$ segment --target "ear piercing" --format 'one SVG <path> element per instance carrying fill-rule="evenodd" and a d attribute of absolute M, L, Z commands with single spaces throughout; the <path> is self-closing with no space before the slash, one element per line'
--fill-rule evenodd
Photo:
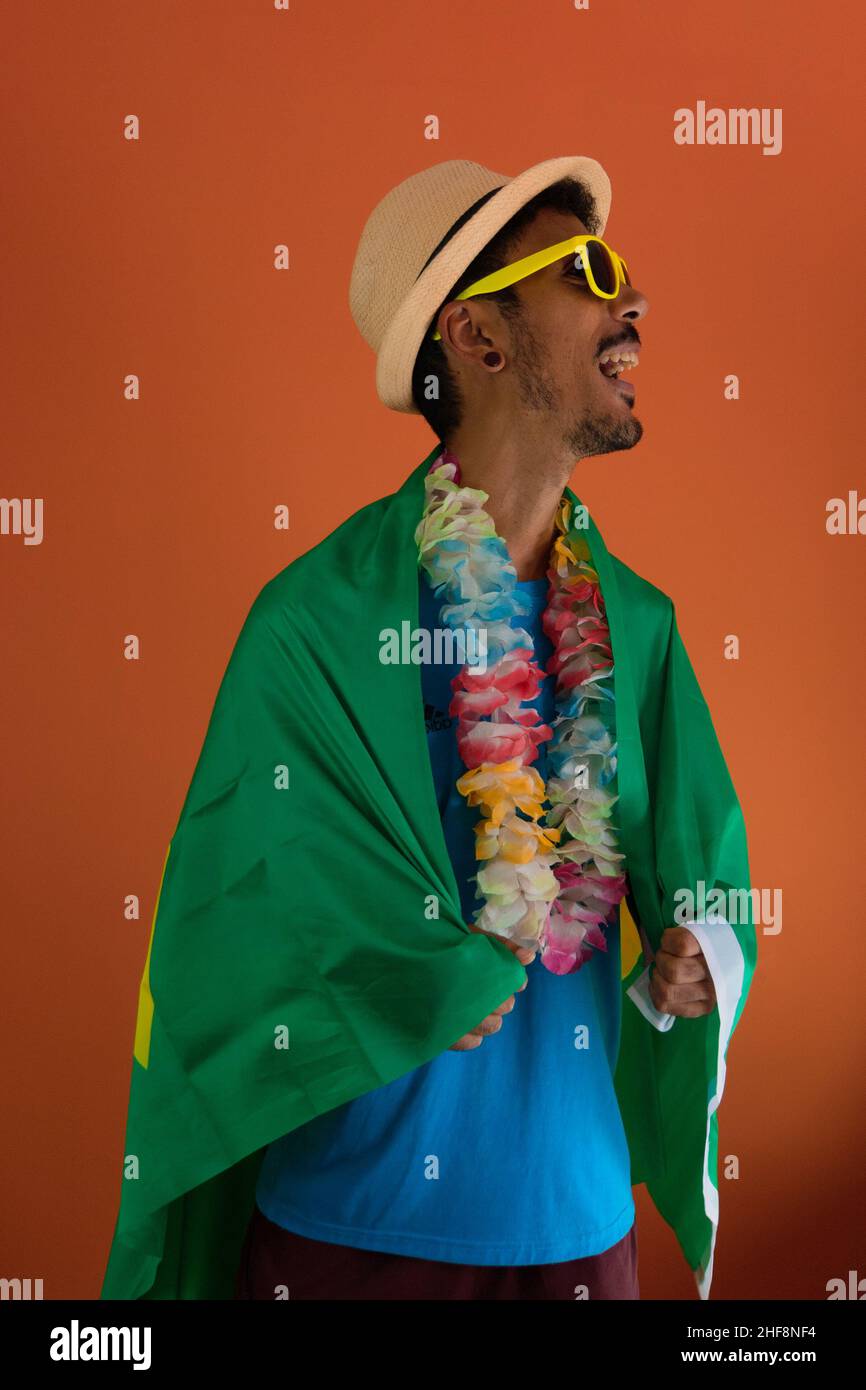
<path fill-rule="evenodd" d="M 501 353 L 495 350 L 491 350 L 486 353 L 483 360 L 484 360 L 485 364 L 491 367 L 497 367 L 503 359 Z"/>

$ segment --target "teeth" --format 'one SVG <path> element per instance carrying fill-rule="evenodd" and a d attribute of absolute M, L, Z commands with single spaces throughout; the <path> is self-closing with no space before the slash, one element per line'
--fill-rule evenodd
<path fill-rule="evenodd" d="M 635 367 L 639 364 L 637 354 L 630 352 L 606 352 L 599 360 L 599 366 L 610 364 L 614 366 L 614 370 L 604 374 L 610 377 L 617 377 L 630 367 Z"/>

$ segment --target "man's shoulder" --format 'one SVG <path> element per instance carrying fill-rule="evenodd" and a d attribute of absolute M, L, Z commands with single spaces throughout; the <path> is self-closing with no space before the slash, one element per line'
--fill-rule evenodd
<path fill-rule="evenodd" d="M 617 637 L 624 643 L 629 659 L 639 705 L 659 686 L 668 659 L 675 614 L 673 600 L 663 589 L 612 554 L 610 560 L 616 588 L 618 630 L 613 630 L 615 654 Z M 609 615 L 613 612 L 608 604 Z"/>
<path fill-rule="evenodd" d="M 669 624 L 674 606 L 672 598 L 657 585 L 628 565 L 613 553 L 609 553 L 610 559 L 626 616 L 637 610 L 662 624 Z"/>
<path fill-rule="evenodd" d="M 374 543 L 389 505 L 395 496 L 391 493 L 364 504 L 306 551 L 292 560 L 264 584 L 252 602 L 248 619 L 267 618 L 278 613 L 282 618 L 289 612 L 302 610 L 306 616 L 313 617 L 334 599 L 335 580 L 344 577 L 349 567 L 362 565 L 365 554 Z"/>

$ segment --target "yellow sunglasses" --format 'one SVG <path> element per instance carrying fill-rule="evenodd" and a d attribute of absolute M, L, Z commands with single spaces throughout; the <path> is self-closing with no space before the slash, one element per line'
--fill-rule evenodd
<path fill-rule="evenodd" d="M 494 292 L 505 288 L 570 254 L 575 254 L 575 262 L 579 259 L 590 289 L 602 299 L 615 299 L 623 285 L 632 285 L 625 261 L 600 238 L 593 235 L 583 234 L 558 243 L 521 259 L 496 271 L 474 283 L 458 294 L 454 299 L 463 300 L 476 295 Z M 435 330 L 431 337 L 435 340 L 442 339 L 439 331 Z"/>

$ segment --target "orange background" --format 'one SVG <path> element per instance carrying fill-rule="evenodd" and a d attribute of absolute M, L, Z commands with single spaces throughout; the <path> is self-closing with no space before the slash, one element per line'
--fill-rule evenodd
<path fill-rule="evenodd" d="M 866 1269 L 863 1209 L 863 657 L 865 536 L 827 536 L 826 501 L 865 485 L 862 456 L 862 8 L 852 0 L 822 10 L 809 0 L 727 0 L 726 4 L 595 0 L 582 12 L 568 0 L 294 1 L 285 13 L 266 0 L 32 3 L 6 11 L 4 218 L 7 354 L 3 495 L 44 498 L 44 543 L 0 535 L 4 624 L 5 889 L 2 1024 L 4 1147 L 0 1275 L 44 1278 L 45 1297 L 97 1297 L 117 1208 L 137 992 L 160 870 L 234 639 L 260 586 L 361 505 L 394 489 L 435 444 L 423 420 L 386 411 L 375 398 L 373 357 L 348 315 L 348 281 L 358 236 L 371 207 L 396 183 L 431 162 L 469 157 L 509 176 L 551 155 L 589 153 L 609 171 L 614 192 L 607 234 L 649 301 L 635 404 L 645 435 L 633 451 L 582 461 L 572 480 L 613 552 L 671 596 L 746 814 L 754 885 L 784 890 L 783 932 L 759 938 L 759 973 L 729 1053 L 719 1152 L 740 1157 L 740 1179 L 721 1182 L 721 1215 L 713 1298 L 824 1298 L 827 1279 Z M 759 146 L 675 146 L 673 111 L 707 106 L 783 108 L 783 152 L 766 157 Z M 640 1283 L 645 1299 L 697 1296 L 672 1235 L 638 1188 Z M 125 374 L 141 375 L 141 401 L 123 399 Z M 141 660 L 122 658 L 125 634 L 141 637 Z M 141 920 L 123 919 L 126 894 L 141 895 Z M 725 374 L 740 375 L 741 400 L 723 399 Z M 273 247 L 289 244 L 291 270 L 273 269 Z M 740 661 L 722 659 L 727 633 L 740 635 Z M 273 507 L 290 507 L 290 531 L 273 530 Z M 138 114 L 142 139 L 124 140 L 122 120 Z M 424 140 L 424 116 L 440 117 L 440 140 Z"/>

